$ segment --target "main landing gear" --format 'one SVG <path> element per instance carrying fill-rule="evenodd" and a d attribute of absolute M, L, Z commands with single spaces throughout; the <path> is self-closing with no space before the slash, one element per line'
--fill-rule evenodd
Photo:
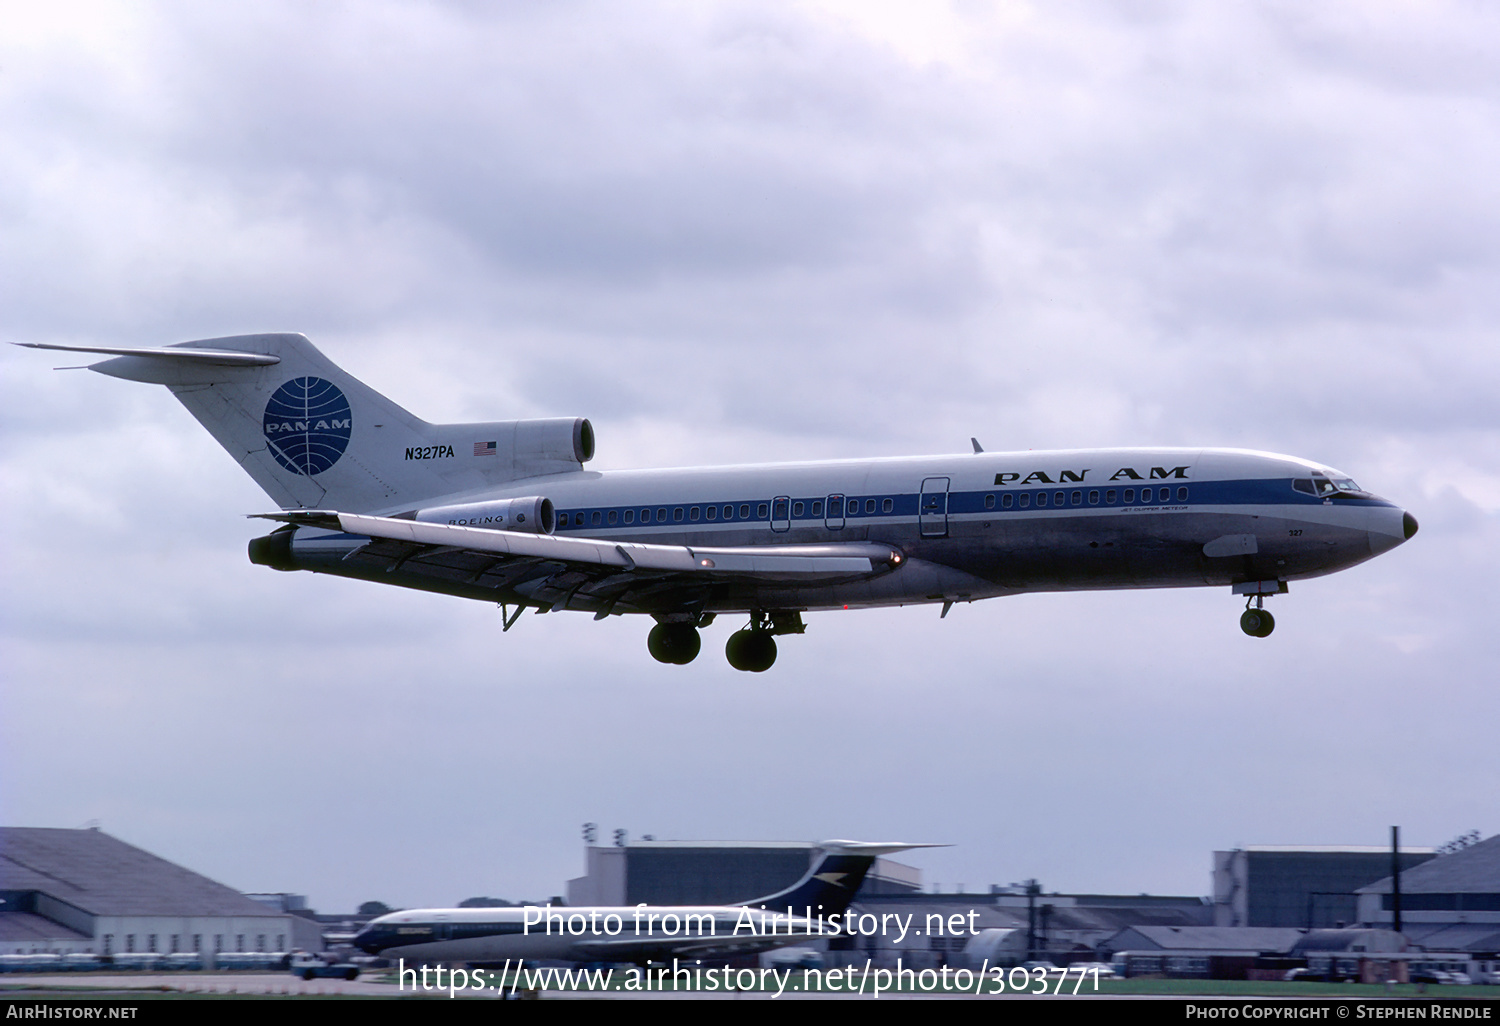
<path fill-rule="evenodd" d="M 647 642 L 650 653 L 656 660 L 663 663 L 683 665 L 691 662 L 701 651 L 701 640 L 697 627 L 690 623 L 658 623 L 649 633 Z"/>
<path fill-rule="evenodd" d="M 806 627 L 798 611 L 779 611 L 770 613 L 753 611 L 750 624 L 731 636 L 726 645 L 726 658 L 734 669 L 749 672 L 763 672 L 773 665 L 777 656 L 777 646 L 773 636 L 781 634 L 800 634 L 805 632 Z"/>
<path fill-rule="evenodd" d="M 756 630 L 753 626 L 738 631 L 730 636 L 725 649 L 727 659 L 730 665 L 737 670 L 751 672 L 763 672 L 771 667 L 777 658 L 778 650 L 773 636 L 766 630 Z"/>
<path fill-rule="evenodd" d="M 798 611 L 780 611 L 769 613 L 755 610 L 748 625 L 730 636 L 725 649 L 727 660 L 734 669 L 749 672 L 763 672 L 773 665 L 777 657 L 776 634 L 805 633 L 805 626 Z M 653 657 L 663 663 L 682 665 L 692 662 L 701 650 L 700 627 L 707 626 L 713 619 L 713 614 L 703 614 L 693 620 L 659 622 L 648 634 L 648 649 Z"/>
<path fill-rule="evenodd" d="M 1263 608 L 1264 597 L 1259 595 L 1247 597 L 1246 609 L 1240 617 L 1240 626 L 1247 635 L 1263 638 L 1269 636 L 1274 629 L 1275 623 L 1274 618 L 1271 613 Z M 1250 608 L 1253 601 L 1255 608 Z"/>

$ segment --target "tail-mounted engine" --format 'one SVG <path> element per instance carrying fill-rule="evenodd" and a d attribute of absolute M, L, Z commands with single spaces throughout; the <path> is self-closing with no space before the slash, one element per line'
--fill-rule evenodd
<path fill-rule="evenodd" d="M 421 522 L 545 534 L 552 534 L 556 525 L 555 509 L 551 501 L 543 497 L 528 497 L 442 506 L 418 510 L 412 518 Z"/>

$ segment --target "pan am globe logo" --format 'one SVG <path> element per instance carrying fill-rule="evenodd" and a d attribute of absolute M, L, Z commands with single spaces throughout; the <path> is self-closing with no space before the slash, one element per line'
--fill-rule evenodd
<path fill-rule="evenodd" d="M 314 476 L 329 470 L 343 455 L 350 441 L 352 419 L 350 405 L 341 390 L 331 382 L 317 377 L 301 377 L 285 382 L 271 397 L 264 412 L 263 429 L 273 456 L 285 469 L 307 476 Z"/>

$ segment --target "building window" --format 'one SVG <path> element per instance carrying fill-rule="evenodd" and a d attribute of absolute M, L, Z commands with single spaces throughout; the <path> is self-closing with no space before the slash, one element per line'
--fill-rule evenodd
<path fill-rule="evenodd" d="M 192 950 L 195 952 L 201 953 L 203 949 L 202 944 L 202 935 L 195 934 L 193 937 L 193 945 Z"/>
<path fill-rule="evenodd" d="M 265 935 L 257 935 L 255 951 L 260 952 L 265 951 Z"/>
<path fill-rule="evenodd" d="M 103 937 L 102 950 L 101 954 L 108 955 L 112 954 L 113 938 L 113 934 L 105 934 Z"/>
<path fill-rule="evenodd" d="M 127 934 L 126 941 L 126 953 L 132 953 L 135 951 L 135 934 Z"/>
<path fill-rule="evenodd" d="M 147 950 L 151 953 L 156 953 L 157 949 L 157 945 L 158 935 L 152 934 L 148 936 L 148 946 Z"/>

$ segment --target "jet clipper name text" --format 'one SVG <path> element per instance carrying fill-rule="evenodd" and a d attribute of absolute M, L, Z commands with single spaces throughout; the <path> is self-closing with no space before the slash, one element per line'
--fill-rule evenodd
<path fill-rule="evenodd" d="M 650 910 L 644 903 L 626 915 L 594 909 L 572 912 L 547 906 L 523 906 L 523 935 L 534 933 L 557 936 L 609 936 L 632 935 L 764 937 L 808 936 L 880 936 L 894 938 L 898 943 L 910 936 L 972 936 L 978 933 L 976 909 L 961 913 L 926 915 L 918 928 L 917 913 L 858 913 L 853 911 L 825 915 L 807 905 L 801 910 L 788 907 L 785 912 L 747 908 L 738 909 L 732 920 L 721 913 Z"/>

